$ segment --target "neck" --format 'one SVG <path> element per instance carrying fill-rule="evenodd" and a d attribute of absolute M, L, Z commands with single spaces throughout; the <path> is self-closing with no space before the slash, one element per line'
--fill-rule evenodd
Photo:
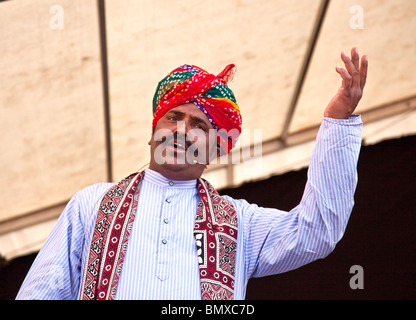
<path fill-rule="evenodd" d="M 166 164 L 162 165 L 156 164 L 158 163 L 151 162 L 148 168 L 161 174 L 168 179 L 180 181 L 187 180 L 192 180 L 199 179 L 204 171 L 206 166 L 202 164 L 195 164 L 191 166 L 183 167 L 175 165 L 170 165 Z"/>

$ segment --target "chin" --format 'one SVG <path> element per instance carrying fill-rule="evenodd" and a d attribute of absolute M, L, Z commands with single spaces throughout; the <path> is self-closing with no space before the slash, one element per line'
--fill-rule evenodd
<path fill-rule="evenodd" d="M 200 178 L 205 168 L 203 165 L 197 164 L 173 164 L 166 163 L 162 164 L 158 164 L 149 168 L 157 171 L 163 175 L 167 178 L 175 180 L 189 180 L 196 179 Z"/>
<path fill-rule="evenodd" d="M 186 170 L 186 171 L 194 169 L 192 167 L 194 166 L 187 164 L 180 164 L 172 163 L 174 164 L 169 163 L 166 163 L 161 165 L 162 168 L 172 171 L 182 171 Z"/>

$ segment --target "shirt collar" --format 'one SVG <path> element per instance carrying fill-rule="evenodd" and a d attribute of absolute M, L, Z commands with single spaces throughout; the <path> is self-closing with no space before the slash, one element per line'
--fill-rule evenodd
<path fill-rule="evenodd" d="M 172 180 L 167 178 L 158 172 L 147 168 L 146 170 L 145 168 L 145 174 L 143 180 L 163 187 L 167 187 L 184 188 L 184 189 L 188 188 L 196 188 L 197 183 L 197 179 L 189 180 Z"/>

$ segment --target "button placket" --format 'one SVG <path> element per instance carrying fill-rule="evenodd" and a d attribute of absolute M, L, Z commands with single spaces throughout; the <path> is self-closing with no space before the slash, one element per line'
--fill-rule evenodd
<path fill-rule="evenodd" d="M 175 191 L 175 190 L 171 188 L 175 184 L 172 182 L 168 182 L 169 186 L 166 188 L 165 199 L 162 206 L 160 230 L 159 246 L 158 253 L 158 262 L 157 266 L 156 275 L 160 280 L 165 280 L 168 276 L 168 271 L 170 252 L 172 249 L 171 243 L 170 245 L 172 230 L 171 221 L 172 209 L 172 201 Z"/>

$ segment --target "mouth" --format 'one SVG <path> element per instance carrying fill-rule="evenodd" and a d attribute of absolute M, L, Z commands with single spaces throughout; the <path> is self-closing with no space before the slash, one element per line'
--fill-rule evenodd
<path fill-rule="evenodd" d="M 160 143 L 155 146 L 154 155 L 155 161 L 159 164 L 165 163 L 172 164 L 181 164 L 193 165 L 197 163 L 203 164 L 206 163 L 206 157 L 203 146 L 197 143 L 193 143 L 182 136 L 167 135 L 160 138 Z M 202 147 L 202 153 L 200 149 L 201 149 Z"/>
<path fill-rule="evenodd" d="M 186 151 L 188 149 L 188 145 L 187 143 L 179 142 L 175 140 L 173 143 L 173 145 L 174 149 L 179 150 Z"/>
<path fill-rule="evenodd" d="M 172 154 L 178 154 L 176 155 L 182 154 L 186 154 L 187 151 L 190 145 L 192 145 L 193 144 L 188 141 L 184 141 L 183 139 L 172 138 L 165 142 L 164 142 L 166 150 L 171 150 L 169 151 L 174 153 Z"/>
<path fill-rule="evenodd" d="M 187 137 L 182 135 L 172 134 L 174 135 L 168 136 L 164 136 L 162 139 L 162 143 L 167 147 L 179 152 L 186 152 L 191 145 L 192 145 L 192 141 L 187 140 Z"/>

